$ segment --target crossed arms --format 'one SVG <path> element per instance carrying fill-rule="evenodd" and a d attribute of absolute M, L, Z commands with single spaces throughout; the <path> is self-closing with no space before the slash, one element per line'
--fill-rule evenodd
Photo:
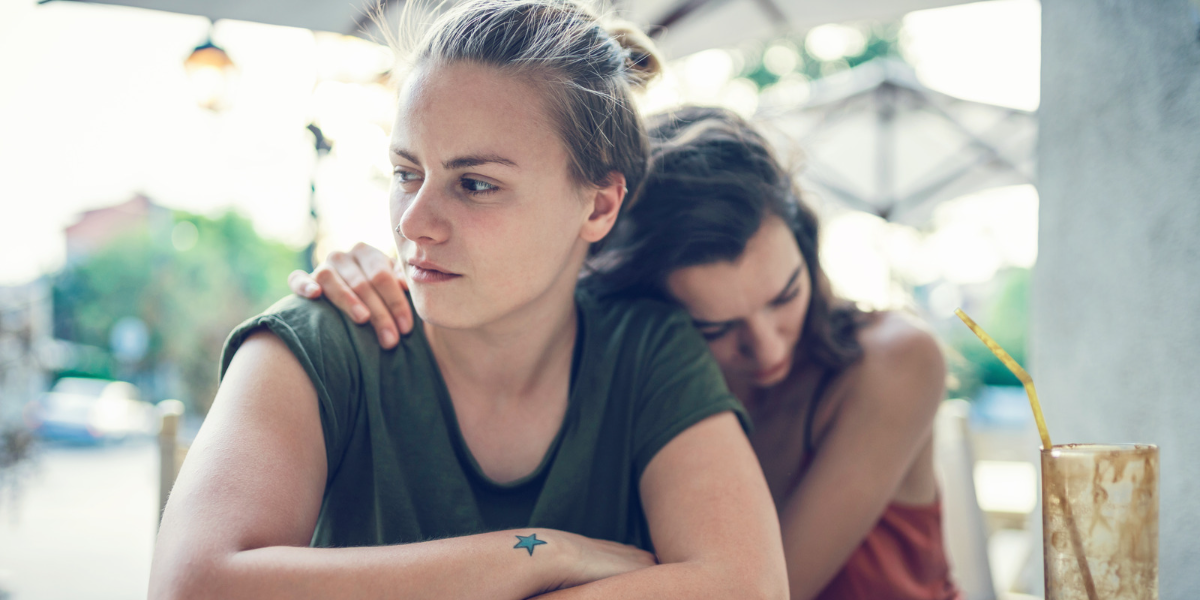
<path fill-rule="evenodd" d="M 150 599 L 205 598 L 525 598 L 542 594 L 555 598 L 785 598 L 788 592 L 779 528 L 772 501 L 750 446 L 731 413 L 724 413 L 699 422 L 668 443 L 648 465 L 640 483 L 641 499 L 657 553 L 656 558 L 634 548 L 549 529 L 505 531 L 393 546 L 354 548 L 308 548 L 324 493 L 327 466 L 315 388 L 284 342 L 268 332 L 253 333 L 236 353 L 165 509 L 151 573 Z M 518 535 L 547 542 L 531 551 L 517 546 Z"/>

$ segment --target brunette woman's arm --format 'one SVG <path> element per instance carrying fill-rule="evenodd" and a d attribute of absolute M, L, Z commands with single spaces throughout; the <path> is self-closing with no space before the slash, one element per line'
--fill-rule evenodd
<path fill-rule="evenodd" d="M 641 497 L 660 564 L 546 595 L 556 600 L 627 598 L 643 598 L 659 600 L 705 598 L 738 599 L 786 599 L 788 590 L 777 517 L 762 473 L 749 443 L 734 416 L 727 412 L 703 420 L 678 435 L 653 457 L 641 479 Z"/>
<path fill-rule="evenodd" d="M 325 487 L 327 463 L 315 389 L 304 370 L 284 343 L 272 333 L 258 332 L 249 337 L 235 354 L 204 425 L 191 450 L 165 510 L 152 565 L 149 596 L 153 599 L 207 598 L 267 600 L 273 598 L 524 598 L 561 587 L 579 584 L 654 564 L 654 557 L 635 548 L 552 530 L 536 529 L 491 533 L 395 546 L 362 548 L 309 548 Z M 534 551 L 514 547 L 520 534 L 546 543 L 527 542 Z"/>
<path fill-rule="evenodd" d="M 930 461 L 932 423 L 944 393 L 945 366 L 935 338 L 900 315 L 882 315 L 879 322 L 860 333 L 865 357 L 845 375 L 845 389 L 836 390 L 844 399 L 837 405 L 835 417 L 823 436 L 811 468 L 780 512 L 792 600 L 810 600 L 825 588 L 875 524 L 898 491 L 907 473 L 918 460 Z M 933 496 L 919 500 L 933 502 Z"/>

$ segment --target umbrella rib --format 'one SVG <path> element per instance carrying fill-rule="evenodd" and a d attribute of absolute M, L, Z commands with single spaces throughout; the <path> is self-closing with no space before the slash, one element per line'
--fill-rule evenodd
<path fill-rule="evenodd" d="M 788 27 L 788 17 L 776 3 L 774 0 L 755 0 L 755 2 L 766 13 L 771 22 L 778 24 L 779 27 L 784 28 Z"/>
<path fill-rule="evenodd" d="M 846 193 L 853 196 L 868 205 L 875 206 L 866 199 L 864 194 L 848 191 L 856 186 L 854 181 L 844 176 L 836 169 L 818 159 L 808 156 L 806 158 L 804 176 L 815 179 L 809 175 L 809 171 L 815 171 L 817 178 L 830 185 L 835 185 L 842 189 L 847 190 Z"/>
<path fill-rule="evenodd" d="M 1009 122 L 1015 117 L 1021 117 L 1032 118 L 1027 113 L 1023 113 L 1016 111 L 1008 111 L 1005 116 L 990 127 L 985 133 L 989 133 L 997 130 L 1004 124 Z M 1024 177 L 1032 182 L 1036 178 L 1026 173 L 1014 164 L 1009 165 Z M 997 144 L 996 149 L 997 154 L 1003 158 L 1008 155 L 1000 152 L 1000 148 Z M 1009 163 L 1013 162 L 1010 159 Z"/>
<path fill-rule="evenodd" d="M 687 18 L 692 14 L 706 5 L 716 2 L 723 2 L 726 0 L 684 0 L 668 11 L 661 17 L 654 21 L 648 32 L 651 38 L 657 37 L 668 28 Z"/>
<path fill-rule="evenodd" d="M 1029 176 L 1003 155 L 996 147 L 973 134 L 939 106 L 925 98 L 921 98 L 957 129 L 968 141 L 965 148 L 975 148 L 980 154 L 971 162 L 911 193 L 895 203 L 895 209 L 913 210 L 919 207 L 940 190 L 946 187 L 969 171 L 991 160 L 998 162 L 1028 182 L 1033 183 Z M 935 172 L 952 161 L 944 161 L 938 166 L 931 170 Z M 1009 111 L 1006 119 L 1019 113 Z"/>
<path fill-rule="evenodd" d="M 843 186 L 833 182 L 817 173 L 807 173 L 806 177 L 818 185 L 829 190 L 840 197 L 847 204 L 853 208 L 878 215 L 879 209 L 854 192 Z"/>
<path fill-rule="evenodd" d="M 921 99 L 936 113 L 947 121 L 968 140 L 969 144 L 977 147 L 990 155 L 994 159 L 1003 163 L 1018 173 L 1022 172 L 994 146 L 977 135 L 966 127 L 953 116 L 927 96 L 921 95 Z"/>
<path fill-rule="evenodd" d="M 986 162 L 991 158 L 985 153 L 980 153 L 975 160 L 947 175 L 907 195 L 904 199 L 897 201 L 894 205 L 894 209 L 914 210 L 926 202 L 935 194 L 961 177 L 970 170 Z M 1024 176 L 1018 169 L 1011 169 L 1020 175 Z"/>
<path fill-rule="evenodd" d="M 843 110 L 850 103 L 859 97 L 856 95 L 839 100 L 836 104 L 821 111 L 821 117 L 809 130 L 802 135 L 801 142 L 806 142 L 814 136 L 824 130 L 835 125 L 846 118 L 849 113 Z"/>

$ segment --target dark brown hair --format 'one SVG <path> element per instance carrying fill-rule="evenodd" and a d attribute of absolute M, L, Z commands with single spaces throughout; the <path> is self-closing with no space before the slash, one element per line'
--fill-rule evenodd
<path fill-rule="evenodd" d="M 593 261 L 584 285 L 599 295 L 625 297 L 651 297 L 674 302 L 665 285 L 668 275 L 679 268 L 737 259 L 768 216 L 780 217 L 791 229 L 808 268 L 813 291 L 799 342 L 811 360 L 828 369 L 842 369 L 857 360 L 863 352 L 855 336 L 863 313 L 852 304 L 835 298 L 820 264 L 818 249 L 818 221 L 814 212 L 804 203 L 790 173 L 780 166 L 766 140 L 742 118 L 724 108 L 688 107 L 647 119 L 652 148 L 650 165 L 640 199 L 619 222 L 605 253 Z"/>

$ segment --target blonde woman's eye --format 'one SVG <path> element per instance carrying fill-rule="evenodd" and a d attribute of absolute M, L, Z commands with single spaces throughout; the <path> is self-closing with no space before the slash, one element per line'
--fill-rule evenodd
<path fill-rule="evenodd" d="M 394 170 L 394 177 L 402 183 L 405 183 L 420 180 L 420 175 L 413 171 L 397 167 Z"/>
<path fill-rule="evenodd" d="M 498 187 L 490 183 L 481 180 L 463 177 L 461 180 L 462 189 L 469 194 L 478 195 L 487 194 L 498 190 Z"/>

